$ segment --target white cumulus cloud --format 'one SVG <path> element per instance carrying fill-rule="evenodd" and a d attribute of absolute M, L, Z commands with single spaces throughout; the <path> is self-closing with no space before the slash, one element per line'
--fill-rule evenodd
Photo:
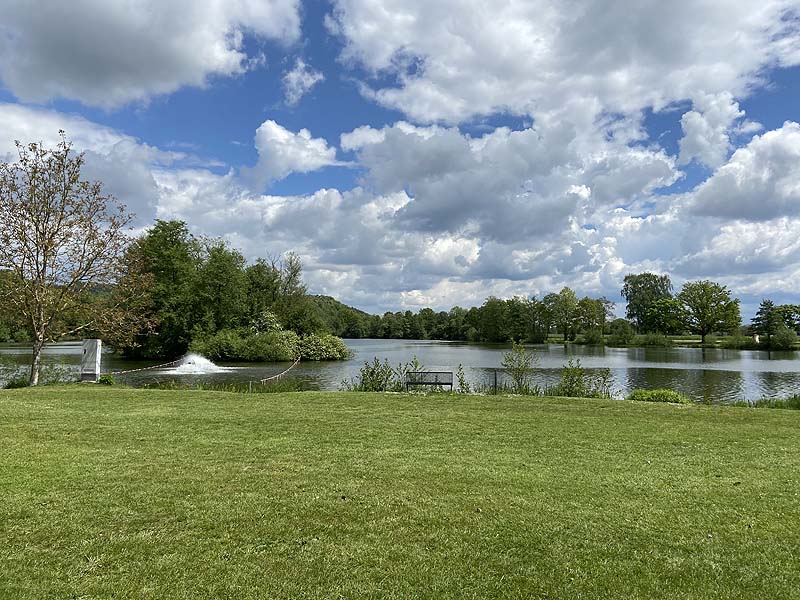
<path fill-rule="evenodd" d="M 329 147 L 323 138 L 314 138 L 306 128 L 296 133 L 288 130 L 272 120 L 267 120 L 258 127 L 255 137 L 255 146 L 259 155 L 258 163 L 253 167 L 241 169 L 243 177 L 250 182 L 255 189 L 261 190 L 268 184 L 282 179 L 292 173 L 308 173 L 326 166 L 343 165 L 336 157 L 336 147 Z"/>
<path fill-rule="evenodd" d="M 106 0 L 86 0 L 31 2 L 24 0 L 4 0 L 0 15 L 0 79 L 13 94 L 24 101 L 41 102 L 56 98 L 75 99 L 85 104 L 111 108 L 135 101 L 146 100 L 155 95 L 172 93 L 183 86 L 204 86 L 210 77 L 239 75 L 261 60 L 259 56 L 248 56 L 243 47 L 244 34 L 285 43 L 297 41 L 300 30 L 299 0 L 139 0 L 135 2 L 110 2 Z"/>

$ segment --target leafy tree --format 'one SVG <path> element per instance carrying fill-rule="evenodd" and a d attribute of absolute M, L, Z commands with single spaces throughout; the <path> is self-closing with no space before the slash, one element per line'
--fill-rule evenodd
<path fill-rule="evenodd" d="M 146 278 L 129 278 L 126 286 L 115 286 L 126 274 L 124 257 L 129 241 L 125 231 L 132 218 L 123 205 L 102 191 L 102 183 L 85 181 L 80 177 L 85 155 L 74 153 L 62 130 L 61 141 L 52 150 L 39 143 L 24 145 L 16 141 L 18 159 L 15 163 L 0 163 L 0 269 L 9 270 L 13 276 L 6 278 L 2 299 L 24 320 L 33 337 L 32 362 L 29 380 L 30 385 L 38 384 L 42 351 L 45 345 L 62 337 L 88 331 L 112 332 L 117 340 L 132 336 L 131 322 L 147 283 Z M 94 293 L 103 288 L 110 291 L 101 295 Z"/>
<path fill-rule="evenodd" d="M 197 320 L 195 301 L 196 277 L 201 261 L 201 248 L 199 243 L 190 233 L 184 221 L 158 221 L 150 230 L 135 241 L 130 250 L 131 257 L 137 261 L 143 274 L 149 275 L 154 283 L 150 291 L 151 309 L 150 315 L 157 323 L 153 333 L 146 330 L 140 332 L 139 345 L 123 348 L 126 354 L 147 357 L 175 357 L 185 353 L 191 341 L 191 332 Z"/>
<path fill-rule="evenodd" d="M 626 317 L 631 320 L 640 331 L 645 331 L 647 309 L 654 301 L 671 297 L 672 285 L 668 275 L 659 275 L 648 272 L 638 274 L 630 274 L 625 277 L 621 295 L 627 300 Z"/>
<path fill-rule="evenodd" d="M 783 323 L 779 323 L 775 330 L 770 343 L 770 348 L 774 350 L 790 350 L 794 348 L 798 338 L 797 334 Z"/>
<path fill-rule="evenodd" d="M 596 330 L 602 334 L 605 328 L 606 321 L 613 313 L 614 304 L 604 297 L 594 299 L 587 297 L 583 297 L 578 303 L 578 316 L 580 328 L 584 331 Z"/>
<path fill-rule="evenodd" d="M 544 297 L 543 301 L 547 306 L 553 316 L 553 320 L 562 333 L 565 341 L 574 337 L 579 314 L 578 309 L 578 300 L 575 292 L 568 287 L 564 287 L 558 294 L 549 294 Z"/>
<path fill-rule="evenodd" d="M 648 332 L 654 332 L 666 335 L 677 334 L 682 330 L 685 319 L 683 304 L 675 298 L 659 298 L 650 303 L 646 309 L 644 315 L 644 324 L 643 329 Z"/>
<path fill-rule="evenodd" d="M 635 338 L 635 332 L 630 322 L 626 319 L 618 318 L 611 322 L 609 326 L 610 337 L 609 338 L 609 344 L 616 346 L 625 346 L 631 344 Z"/>
<path fill-rule="evenodd" d="M 772 338 L 779 326 L 785 326 L 783 322 L 783 316 L 772 301 L 768 299 L 763 299 L 760 304 L 759 309 L 752 320 L 752 326 L 754 331 L 762 335 L 766 336 L 766 346 L 771 348 Z"/>
<path fill-rule="evenodd" d="M 480 334 L 480 340 L 488 342 L 505 342 L 510 338 L 507 323 L 507 307 L 504 301 L 493 296 L 489 296 L 484 303 L 479 312 L 480 318 L 478 330 Z"/>
<path fill-rule="evenodd" d="M 240 252 L 230 248 L 221 240 L 214 240 L 207 244 L 205 251 L 206 255 L 199 266 L 195 280 L 194 295 L 197 315 L 207 331 L 216 331 L 237 326 L 244 321 L 248 311 L 247 302 L 248 280 L 244 269 L 246 261 Z"/>
<path fill-rule="evenodd" d="M 715 331 L 734 331 L 741 325 L 741 319 L 738 299 L 733 299 L 727 287 L 707 280 L 702 281 L 686 282 L 677 297 L 683 305 L 685 310 L 685 324 L 689 330 L 700 335 L 703 344 L 707 335 Z"/>

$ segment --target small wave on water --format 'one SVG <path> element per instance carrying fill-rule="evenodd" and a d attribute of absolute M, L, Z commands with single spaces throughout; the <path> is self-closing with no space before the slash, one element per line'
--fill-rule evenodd
<path fill-rule="evenodd" d="M 164 374 L 177 375 L 196 375 L 218 373 L 226 372 L 232 370 L 230 367 L 222 367 L 217 365 L 210 360 L 198 354 L 192 353 L 184 357 L 178 365 L 165 371 Z"/>

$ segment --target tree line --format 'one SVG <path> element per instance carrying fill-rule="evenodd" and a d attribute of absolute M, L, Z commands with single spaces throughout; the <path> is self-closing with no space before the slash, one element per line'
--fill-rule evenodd
<path fill-rule="evenodd" d="M 666 336 L 698 334 L 704 344 L 711 333 L 735 336 L 742 346 L 751 345 L 740 338 L 757 333 L 765 336 L 760 346 L 776 348 L 791 348 L 800 327 L 800 305 L 776 305 L 770 300 L 763 301 L 759 312 L 748 327 L 742 327 L 740 304 L 727 287 L 709 280 L 686 282 L 676 294 L 669 276 L 646 272 L 626 275 L 620 295 L 626 300 L 625 318 L 614 318 L 615 304 L 606 298 L 579 297 L 569 286 L 541 297 L 500 299 L 491 295 L 481 306 L 466 309 L 457 306 L 447 311 L 435 311 L 427 307 L 417 311 L 386 312 L 382 315 L 368 315 L 327 298 L 323 318 L 328 328 L 337 335 L 350 338 L 419 339 L 485 342 L 522 341 L 532 343 L 542 343 L 552 335 L 558 335 L 562 340 L 596 344 L 607 342 L 617 345 L 630 345 L 638 333 L 657 343 Z"/>

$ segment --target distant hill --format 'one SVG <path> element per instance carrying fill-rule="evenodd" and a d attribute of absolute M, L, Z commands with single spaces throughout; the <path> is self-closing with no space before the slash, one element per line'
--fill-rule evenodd
<path fill-rule="evenodd" d="M 341 337 L 358 338 L 365 337 L 370 330 L 372 322 L 379 318 L 358 309 L 348 306 L 332 297 L 321 295 L 309 295 L 308 299 L 316 309 L 319 316 L 327 329 L 333 334 Z"/>

